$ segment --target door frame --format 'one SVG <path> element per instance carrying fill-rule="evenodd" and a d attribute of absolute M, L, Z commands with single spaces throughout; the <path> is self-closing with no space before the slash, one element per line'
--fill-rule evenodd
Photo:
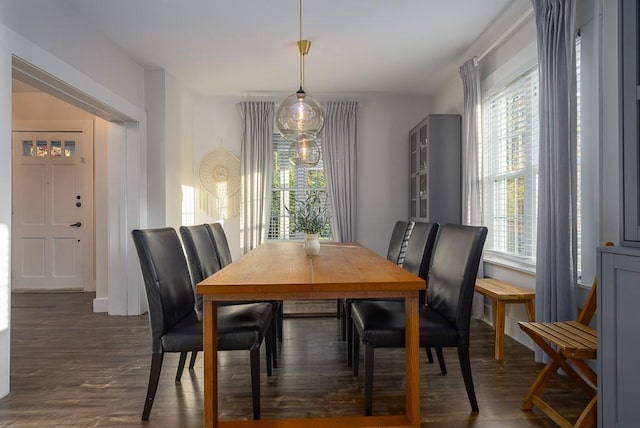
<path fill-rule="evenodd" d="M 87 149 L 85 153 L 88 164 L 85 177 L 89 180 L 87 187 L 88 193 L 83 196 L 83 202 L 87 207 L 87 215 L 83 222 L 82 240 L 85 244 L 81 262 L 82 263 L 83 291 L 96 291 L 95 258 L 96 251 L 94 240 L 96 233 L 94 219 L 94 146 L 95 142 L 94 127 L 94 121 L 90 120 L 12 120 L 12 132 L 38 132 L 49 131 L 54 132 L 79 131 L 87 136 Z M 14 272 L 13 243 L 12 241 L 12 260 L 11 271 Z M 12 222 L 11 236 L 14 236 L 14 227 Z M 12 182 L 12 204 L 13 202 L 13 186 Z"/>
<path fill-rule="evenodd" d="M 95 210 L 95 224 L 105 224 L 107 231 L 103 240 L 99 235 L 95 237 L 95 246 L 105 246 L 107 255 L 105 259 L 96 257 L 95 270 L 107 272 L 104 285 L 97 277 L 94 312 L 107 312 L 111 315 L 138 315 L 147 311 L 143 282 L 130 234 L 132 229 L 147 227 L 147 197 L 146 112 L 121 97 L 67 64 L 27 41 L 28 46 L 13 49 L 11 53 L 12 76 L 38 89 L 107 121 L 108 135 L 107 149 L 108 167 L 102 176 L 95 175 L 94 180 L 108 183 L 108 190 L 105 196 L 107 211 Z"/>

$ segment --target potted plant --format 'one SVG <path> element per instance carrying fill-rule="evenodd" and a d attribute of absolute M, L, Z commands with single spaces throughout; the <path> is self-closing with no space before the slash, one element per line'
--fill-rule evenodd
<path fill-rule="evenodd" d="M 305 250 L 309 256 L 318 255 L 320 250 L 320 244 L 318 239 L 321 234 L 328 226 L 330 218 L 326 204 L 322 200 L 320 191 L 308 191 L 303 202 L 294 200 L 294 210 L 289 210 L 292 230 L 295 232 L 303 232 L 305 235 Z"/>

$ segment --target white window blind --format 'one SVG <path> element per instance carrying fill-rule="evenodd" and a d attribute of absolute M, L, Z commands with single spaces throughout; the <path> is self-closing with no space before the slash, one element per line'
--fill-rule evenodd
<path fill-rule="evenodd" d="M 538 147 L 539 134 L 538 115 L 538 69 L 536 66 L 503 88 L 484 99 L 482 105 L 483 138 L 481 142 L 484 220 L 489 227 L 489 234 L 485 245 L 487 258 L 494 256 L 508 259 L 514 262 L 531 267 L 535 267 L 537 201 Z"/>
<path fill-rule="evenodd" d="M 582 272 L 582 247 L 583 243 L 582 236 L 582 173 L 582 135 L 581 130 L 582 124 L 581 93 L 582 89 L 581 84 L 581 52 L 582 48 L 580 34 L 576 38 L 575 49 L 576 47 L 576 146 L 576 179 L 577 183 L 576 196 L 577 211 L 576 209 L 577 235 L 577 269 L 578 277 L 581 278 Z"/>
<path fill-rule="evenodd" d="M 289 159 L 289 148 L 291 143 L 283 139 L 281 135 L 275 134 L 273 138 L 273 172 L 271 208 L 269 228 L 267 239 L 274 240 L 304 240 L 304 233 L 291 231 L 289 210 L 294 208 L 295 200 L 304 201 L 308 192 L 320 192 L 321 201 L 326 204 L 326 184 L 322 159 L 315 167 L 305 167 L 293 165 Z M 320 234 L 323 239 L 331 239 L 331 227 L 328 221 L 326 226 Z"/>

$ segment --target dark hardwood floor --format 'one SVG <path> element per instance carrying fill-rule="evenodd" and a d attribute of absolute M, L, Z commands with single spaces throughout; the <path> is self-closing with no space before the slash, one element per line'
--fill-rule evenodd
<path fill-rule="evenodd" d="M 200 357 L 193 372 L 185 371 L 181 384 L 174 384 L 178 355 L 166 355 L 156 400 L 148 423 L 142 423 L 140 419 L 149 373 L 150 353 L 148 316 L 119 317 L 92 313 L 92 293 L 14 293 L 12 297 L 11 352 L 11 393 L 0 401 L 0 427 L 202 427 L 203 366 Z M 484 323 L 473 320 L 471 352 L 473 373 L 480 413 L 472 415 L 458 367 L 456 350 L 445 350 L 449 374 L 440 376 L 437 364 L 428 364 L 425 355 L 421 355 L 421 410 L 423 427 L 553 427 L 553 423 L 535 411 L 520 411 L 520 402 L 541 365 L 534 363 L 532 351 L 507 337 L 505 348 L 505 361 L 500 363 L 493 360 L 493 329 Z M 280 365 L 271 378 L 262 373 L 262 418 L 339 415 L 359 415 L 363 413 L 363 377 L 354 378 L 345 363 L 345 343 L 339 340 L 339 324 L 334 317 L 294 317 L 285 319 Z M 251 417 L 251 408 L 248 352 L 219 352 L 220 378 L 220 419 L 245 419 Z M 404 358 L 402 349 L 377 350 L 374 386 L 374 414 L 404 413 Z M 553 380 L 547 396 L 565 414 L 575 418 L 587 400 L 567 379 Z M 329 311 L 335 310 L 335 302 L 327 302 Z"/>

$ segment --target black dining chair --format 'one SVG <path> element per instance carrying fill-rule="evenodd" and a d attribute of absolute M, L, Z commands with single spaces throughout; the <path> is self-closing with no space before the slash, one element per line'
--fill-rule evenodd
<path fill-rule="evenodd" d="M 389 241 L 387 253 L 387 260 L 401 266 L 406 252 L 406 246 L 413 227 L 413 222 L 397 220 L 395 224 Z M 350 356 L 349 356 L 351 347 L 350 332 L 351 325 L 350 318 L 350 305 L 353 299 L 340 299 L 338 302 L 338 316 L 341 322 L 341 328 L 342 340 L 347 340 L 348 358 L 348 365 L 351 366 Z"/>
<path fill-rule="evenodd" d="M 220 269 L 226 266 L 232 262 L 232 258 L 226 234 L 221 223 L 211 223 L 206 225 L 212 236 L 216 252 L 219 261 Z"/>
<path fill-rule="evenodd" d="M 460 365 L 467 393 L 473 412 L 479 412 L 472 377 L 469 354 L 469 333 L 472 301 L 478 267 L 487 232 L 486 227 L 478 227 L 447 224 L 442 227 L 434 250 L 433 259 L 429 271 L 425 305 L 420 305 L 420 347 L 432 347 L 436 348 L 451 347 L 457 348 Z M 352 311 L 354 342 L 354 373 L 361 340 L 365 347 L 365 415 L 371 415 L 372 409 L 374 354 L 374 348 L 405 347 L 405 323 L 404 302 L 392 301 L 369 301 L 363 300 L 352 303 Z"/>
<path fill-rule="evenodd" d="M 220 270 L 220 264 L 213 238 L 208 227 L 203 225 L 183 226 L 179 228 L 191 273 L 194 290 L 197 284 L 206 278 Z M 268 334 L 265 340 L 266 364 L 267 376 L 272 376 L 272 367 L 277 367 L 277 357 L 275 345 L 275 322 L 271 322 Z M 186 360 L 187 352 L 181 353 L 178 369 L 178 379 L 181 374 Z M 196 310 L 201 318 L 202 310 L 202 296 L 196 293 Z M 240 302 L 217 302 L 218 307 L 237 304 L 255 303 L 248 301 L 242 301 Z M 197 352 L 193 351 L 192 354 L 189 368 L 192 369 L 196 360 Z M 277 307 L 272 303 L 272 309 L 274 312 L 273 320 L 277 315 Z"/>
<path fill-rule="evenodd" d="M 394 226 L 389 242 L 387 253 L 387 260 L 391 261 L 401 266 L 404 259 L 404 253 L 406 250 L 406 245 L 411 232 L 413 228 L 413 222 L 401 221 L 397 221 Z M 401 253 L 403 257 L 401 262 Z M 411 223 L 411 228 L 409 227 Z"/>
<path fill-rule="evenodd" d="M 220 268 L 223 268 L 232 262 L 232 258 L 226 234 L 221 223 L 217 222 L 204 225 L 208 228 L 208 229 L 212 237 L 218 257 Z M 280 299 L 275 301 L 270 302 L 276 306 L 276 335 L 278 340 L 282 342 L 283 334 L 283 318 L 284 320 L 283 303 Z"/>
<path fill-rule="evenodd" d="M 412 230 L 405 246 L 406 248 L 402 267 L 406 270 L 426 280 L 433 249 L 439 228 L 439 223 L 413 222 L 411 224 Z M 348 366 L 353 366 L 354 372 L 357 375 L 358 368 L 357 363 L 358 354 L 354 352 L 354 347 L 358 345 L 354 339 L 353 332 L 353 323 L 351 313 L 353 304 L 362 299 L 354 299 L 346 308 L 348 337 L 347 335 L 347 362 Z M 426 351 L 430 362 L 434 361 L 431 352 L 427 347 Z M 420 291 L 420 303 L 424 303 L 424 291 Z M 392 299 L 395 301 L 403 302 L 403 299 Z M 366 299 L 369 300 L 380 300 L 378 299 Z"/>
<path fill-rule="evenodd" d="M 132 235 L 137 252 L 144 280 L 152 338 L 152 358 L 147 392 L 142 417 L 143 421 L 148 421 L 158 386 L 164 356 L 166 352 L 182 353 L 202 350 L 202 322 L 195 309 L 195 298 L 187 264 L 181 243 L 174 228 L 157 228 L 159 229 L 133 230 Z M 256 303 L 252 304 L 229 306 L 218 308 L 217 315 L 218 350 L 250 350 L 250 358 L 253 410 L 254 419 L 260 419 L 260 370 L 259 349 L 272 319 L 272 306 L 268 303 Z"/>

